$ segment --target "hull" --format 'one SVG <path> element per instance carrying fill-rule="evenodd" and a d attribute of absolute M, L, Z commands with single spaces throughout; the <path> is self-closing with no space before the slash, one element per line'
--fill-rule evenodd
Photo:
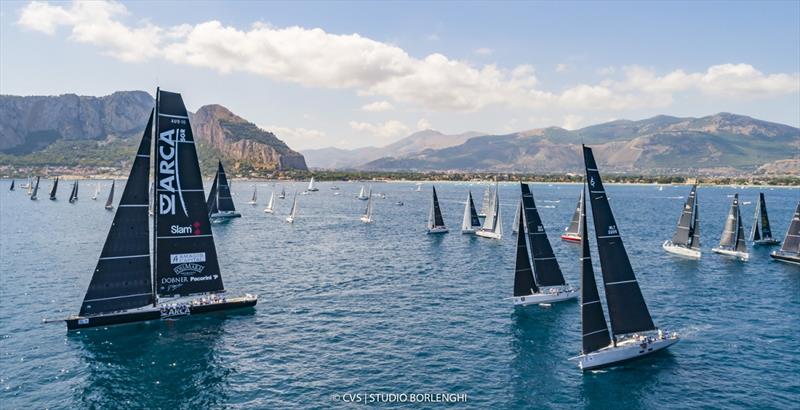
<path fill-rule="evenodd" d="M 209 217 L 212 219 L 220 219 L 218 220 L 224 219 L 237 218 L 243 216 L 239 213 L 234 211 L 225 211 L 227 212 L 222 212 L 212 213 Z"/>
<path fill-rule="evenodd" d="M 266 208 L 268 209 L 264 209 L 265 214 L 266 213 L 270 213 L 270 214 L 274 213 L 273 209 Z"/>
<path fill-rule="evenodd" d="M 782 262 L 800 265 L 800 254 L 794 254 L 786 253 L 779 251 L 774 251 L 769 255 L 774 259 Z"/>
<path fill-rule="evenodd" d="M 562 240 L 573 243 L 579 243 L 581 242 L 581 238 L 579 234 L 567 233 L 565 233 L 560 236 Z"/>
<path fill-rule="evenodd" d="M 759 240 L 753 241 L 753 245 L 756 246 L 772 246 L 780 244 L 780 241 L 779 241 L 775 239 L 763 239 Z"/>
<path fill-rule="evenodd" d="M 551 303 L 570 300 L 578 298 L 580 294 L 576 289 L 570 289 L 569 290 L 551 293 L 549 292 L 539 293 L 523 296 L 517 296 L 513 297 L 513 302 L 515 306 L 525 306 L 534 304 Z"/>
<path fill-rule="evenodd" d="M 701 251 L 696 249 L 689 248 L 682 246 L 672 244 L 670 240 L 663 242 L 662 247 L 666 252 L 683 257 L 693 259 L 701 259 Z"/>
<path fill-rule="evenodd" d="M 492 239 L 496 239 L 500 240 L 503 236 L 501 234 L 490 231 L 487 231 L 479 230 L 475 232 L 476 237 L 477 236 Z"/>
<path fill-rule="evenodd" d="M 711 248 L 716 253 L 728 256 L 734 257 L 742 261 L 749 261 L 749 253 L 745 252 L 740 252 L 733 250 L 721 248 Z"/>
<path fill-rule="evenodd" d="M 445 227 L 433 227 L 427 229 L 427 234 L 441 234 L 449 232 L 449 230 Z"/>
<path fill-rule="evenodd" d="M 112 205 L 108 206 L 105 206 L 105 209 L 108 210 L 113 210 L 114 208 L 114 206 Z"/>
<path fill-rule="evenodd" d="M 360 219 L 363 223 L 368 224 L 372 223 L 373 222 L 371 218 L 362 216 Z"/>
<path fill-rule="evenodd" d="M 637 340 L 630 339 L 618 344 L 615 346 L 610 346 L 586 355 L 582 355 L 577 358 L 579 367 L 584 371 L 605 368 L 620 365 L 649 355 L 665 349 L 681 340 L 676 336 L 668 338 Z"/>
<path fill-rule="evenodd" d="M 476 230 L 471 228 L 467 229 L 462 228 L 461 233 L 464 234 L 475 234 Z"/>
<path fill-rule="evenodd" d="M 320 190 L 316 188 L 312 188 L 307 190 L 307 191 L 312 192 L 316 192 Z"/>
<path fill-rule="evenodd" d="M 76 330 L 95 327 L 102 327 L 121 324 L 152 321 L 182 316 L 187 316 L 222 311 L 254 307 L 258 300 L 256 296 L 245 296 L 207 303 L 203 303 L 203 299 L 195 299 L 187 303 L 180 303 L 164 304 L 157 307 L 149 307 L 130 311 L 91 316 L 87 317 L 73 316 L 65 320 L 68 330 Z"/>
<path fill-rule="evenodd" d="M 368 197 L 357 197 L 358 200 L 364 200 L 364 201 L 368 200 Z"/>
<path fill-rule="evenodd" d="M 294 218 L 290 217 L 287 217 L 286 220 L 287 223 L 292 223 L 294 222 Z"/>

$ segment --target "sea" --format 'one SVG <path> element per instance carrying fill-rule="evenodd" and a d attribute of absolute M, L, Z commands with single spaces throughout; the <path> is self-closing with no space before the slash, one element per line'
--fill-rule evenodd
<path fill-rule="evenodd" d="M 50 182 L 43 180 L 39 201 L 31 201 L 21 187 L 9 192 L 9 180 L 0 181 L 0 405 L 3 409 L 88 408 L 174 409 L 178 408 L 311 409 L 335 408 L 650 409 L 658 408 L 797 409 L 800 402 L 800 267 L 770 260 L 770 248 L 751 248 L 750 262 L 740 262 L 713 253 L 734 193 L 740 193 L 745 230 L 749 232 L 759 191 L 764 192 L 773 232 L 782 239 L 800 195 L 798 188 L 701 186 L 699 192 L 703 257 L 697 262 L 665 254 L 661 242 L 672 237 L 689 186 L 607 185 L 607 191 L 625 245 L 656 326 L 680 333 L 682 340 L 668 350 L 617 368 L 582 373 L 571 358 L 581 353 L 579 302 L 516 308 L 511 303 L 516 240 L 511 227 L 521 190 L 516 183 L 499 184 L 504 235 L 502 240 L 485 239 L 459 233 L 467 192 L 471 191 L 479 208 L 487 184 L 440 182 L 435 183 L 449 234 L 425 235 L 433 183 L 389 183 L 319 182 L 320 191 L 298 196 L 299 212 L 294 224 L 284 222 L 294 194 L 304 191 L 307 182 L 233 181 L 234 201 L 244 217 L 212 227 L 225 286 L 230 294 L 257 293 L 260 299 L 255 309 L 69 332 L 63 322 L 43 323 L 43 319 L 62 319 L 78 311 L 115 212 L 103 209 L 111 181 L 100 181 L 101 198 L 92 201 L 95 182 L 83 181 L 78 203 L 68 204 L 70 181 L 63 181 L 56 201 L 47 200 Z M 580 184 L 532 184 L 532 191 L 567 283 L 579 285 L 579 246 L 558 239 L 575 210 Z M 359 222 L 367 203 L 355 198 L 363 184 L 374 192 L 374 224 Z M 276 200 L 275 215 L 262 212 L 271 192 L 287 191 L 287 199 Z M 602 283 L 594 240 L 592 246 L 598 283 Z M 247 205 L 255 188 L 259 197 L 257 206 Z"/>

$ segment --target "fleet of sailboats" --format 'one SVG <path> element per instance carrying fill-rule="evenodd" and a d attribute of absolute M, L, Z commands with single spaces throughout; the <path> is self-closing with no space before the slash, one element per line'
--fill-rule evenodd
<path fill-rule="evenodd" d="M 432 186 L 432 200 L 427 225 L 427 234 L 440 234 L 447 233 L 448 231 L 443 219 L 441 210 L 436 191 L 435 186 Z"/>
<path fill-rule="evenodd" d="M 757 203 L 754 216 L 754 220 L 750 235 L 750 239 L 756 246 L 761 245 L 770 246 L 779 244 L 781 242 L 772 237 L 772 236 L 764 195 L 763 193 L 759 193 L 759 200 Z"/>
<path fill-rule="evenodd" d="M 742 261 L 746 261 L 750 258 L 746 246 L 744 230 L 742 223 L 738 193 L 734 195 L 730 209 L 726 219 L 722 235 L 718 246 L 711 249 L 716 253 L 737 258 Z"/>
<path fill-rule="evenodd" d="M 697 198 L 697 186 L 693 185 L 684 206 L 675 232 L 671 240 L 667 240 L 662 244 L 662 248 L 666 251 L 673 254 L 693 259 L 699 259 L 701 256 L 700 243 L 699 204 Z"/>
<path fill-rule="evenodd" d="M 774 251 L 769 255 L 774 259 L 783 262 L 791 263 L 800 265 L 800 200 L 795 209 L 782 245 L 779 251 Z"/>
<path fill-rule="evenodd" d="M 481 227 L 481 223 L 474 204 L 472 194 L 471 196 L 471 191 L 468 191 L 467 201 L 465 206 L 461 230 L 462 234 L 473 234 Z"/>

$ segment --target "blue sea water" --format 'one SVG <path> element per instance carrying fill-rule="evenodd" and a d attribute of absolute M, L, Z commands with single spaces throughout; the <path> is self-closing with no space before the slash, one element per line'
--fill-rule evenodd
<path fill-rule="evenodd" d="M 362 393 L 466 393 L 466 408 L 581 408 L 604 409 L 685 408 L 797 408 L 800 395 L 800 267 L 772 261 L 766 248 L 754 248 L 749 263 L 736 262 L 712 253 L 734 192 L 740 192 L 748 231 L 758 190 L 703 186 L 699 189 L 703 250 L 702 261 L 682 260 L 664 253 L 659 245 L 671 236 L 689 187 L 610 185 L 608 191 L 621 233 L 656 325 L 680 332 L 684 340 L 663 353 L 613 369 L 583 374 L 569 358 L 580 353 L 578 302 L 514 309 L 511 304 L 515 243 L 511 224 L 520 189 L 514 184 L 500 184 L 505 236 L 500 242 L 460 234 L 459 230 L 467 189 L 480 201 L 483 185 L 441 182 L 436 185 L 450 234 L 425 236 L 431 184 L 416 193 L 412 183 L 380 183 L 372 186 L 387 199 L 375 198 L 374 225 L 364 225 L 358 219 L 366 203 L 354 198 L 361 184 L 337 183 L 341 191 L 329 190 L 333 183 L 319 183 L 320 192 L 299 196 L 300 212 L 295 224 L 284 223 L 293 191 L 305 188 L 305 183 L 287 184 L 288 199 L 276 201 L 276 215 L 262 213 L 273 183 L 259 181 L 259 206 L 246 206 L 252 192 L 251 182 L 234 182 L 235 201 L 244 218 L 213 226 L 227 290 L 260 294 L 259 305 L 253 310 L 67 333 L 64 324 L 42 324 L 42 318 L 62 318 L 78 310 L 114 213 L 88 198 L 92 183 L 83 184 L 83 197 L 75 204 L 66 203 L 66 188 L 58 201 L 30 201 L 22 189 L 9 193 L 7 180 L 0 188 L 0 408 L 295 408 L 364 407 L 342 402 L 343 395 Z M 560 241 L 558 236 L 571 217 L 581 186 L 534 184 L 531 188 L 568 283 L 578 285 L 578 246 Z M 764 188 L 774 233 L 782 238 L 800 194 L 798 189 Z M 593 246 L 598 282 L 601 274 Z M 106 195 L 111 182 L 105 181 L 102 196 Z"/>

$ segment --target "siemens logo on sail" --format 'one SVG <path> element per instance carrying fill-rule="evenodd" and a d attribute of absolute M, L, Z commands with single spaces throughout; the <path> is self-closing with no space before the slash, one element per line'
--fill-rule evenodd
<path fill-rule="evenodd" d="M 168 214 L 175 215 L 176 201 L 176 191 L 180 196 L 180 183 L 177 171 L 177 142 L 185 140 L 185 129 L 172 129 L 159 133 L 159 140 L 164 143 L 159 144 L 158 151 L 159 160 L 158 164 L 159 182 L 159 214 L 162 215 Z"/>

